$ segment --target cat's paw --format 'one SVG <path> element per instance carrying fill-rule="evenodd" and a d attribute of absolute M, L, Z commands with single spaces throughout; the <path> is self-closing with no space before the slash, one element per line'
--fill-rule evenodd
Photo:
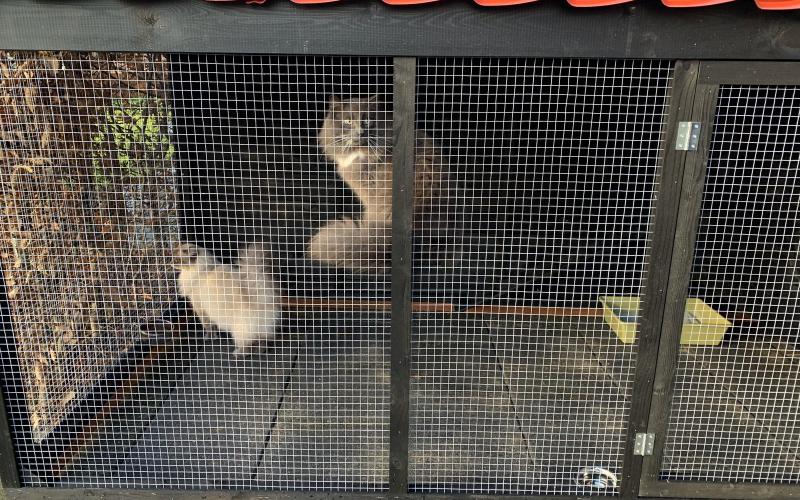
<path fill-rule="evenodd" d="M 258 348 L 257 346 L 253 344 L 243 345 L 239 345 L 235 344 L 235 348 L 232 353 L 233 356 L 237 358 L 243 358 L 251 355 L 257 352 Z"/>
<path fill-rule="evenodd" d="M 200 326 L 202 331 L 202 337 L 206 339 L 214 338 L 219 331 L 217 325 L 210 321 L 201 318 L 200 322 Z"/>

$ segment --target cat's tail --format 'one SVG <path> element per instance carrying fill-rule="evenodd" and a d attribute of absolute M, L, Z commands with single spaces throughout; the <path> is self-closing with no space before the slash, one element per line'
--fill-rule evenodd
<path fill-rule="evenodd" d="M 252 243 L 240 250 L 236 263 L 245 285 L 253 291 L 261 294 L 266 293 L 266 288 L 280 294 L 282 288 L 275 274 L 275 267 L 270 246 L 265 243 Z"/>
<path fill-rule="evenodd" d="M 267 245 L 262 243 L 252 243 L 240 251 L 237 261 L 238 266 L 245 272 L 248 273 L 271 274 L 272 266 L 271 259 L 272 261 L 271 253 Z"/>
<path fill-rule="evenodd" d="M 389 267 L 391 227 L 386 223 L 357 221 L 350 219 L 344 219 L 330 222 L 321 228 L 318 233 L 313 236 L 308 247 L 308 255 L 312 260 L 337 267 L 347 268 L 358 272 L 379 271 L 385 271 Z"/>

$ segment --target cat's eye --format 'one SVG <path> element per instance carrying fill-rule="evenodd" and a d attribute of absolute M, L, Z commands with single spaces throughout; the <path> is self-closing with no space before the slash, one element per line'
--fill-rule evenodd
<path fill-rule="evenodd" d="M 352 125 L 352 120 L 350 119 L 344 119 L 343 122 L 346 125 Z"/>

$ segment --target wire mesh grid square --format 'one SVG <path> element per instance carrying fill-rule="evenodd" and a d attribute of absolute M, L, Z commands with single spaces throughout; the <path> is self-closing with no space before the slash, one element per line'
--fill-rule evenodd
<path fill-rule="evenodd" d="M 796 483 L 800 480 L 800 376 L 798 276 L 800 178 L 797 173 L 800 162 L 800 96 L 797 87 L 723 86 L 720 91 L 713 132 L 698 235 L 688 296 L 700 298 L 732 324 L 723 342 L 715 346 L 683 346 L 679 357 L 662 472 L 665 479 L 731 482 L 763 482 Z"/>
<path fill-rule="evenodd" d="M 0 62 L 0 117 L 3 213 L 0 249 L 13 336 L 4 336 L 2 355 L 18 459 L 25 484 L 112 487 L 341 489 L 384 490 L 388 472 L 388 323 L 387 223 L 365 209 L 353 179 L 340 174 L 355 166 L 384 181 L 391 134 L 392 72 L 390 60 L 322 57 L 240 57 L 216 55 L 41 53 L 3 53 Z M 390 189 L 372 190 L 371 205 L 391 215 Z M 334 121 L 328 143 L 318 138 L 326 117 Z M 365 152 L 353 160 L 342 157 L 349 147 Z M 356 144 L 343 131 L 357 131 L 366 139 Z"/>
<path fill-rule="evenodd" d="M 438 155 L 448 174 L 438 203 L 423 202 L 416 218 L 414 257 L 416 311 L 429 310 L 432 302 L 452 315 L 418 312 L 413 319 L 410 478 L 413 491 L 614 495 L 618 490 L 635 363 L 635 344 L 623 344 L 603 321 L 599 296 L 641 296 L 650 248 L 651 215 L 657 183 L 662 134 L 672 78 L 671 63 L 658 61 L 476 59 L 422 59 L 418 63 L 417 127 L 433 140 L 435 155 L 429 153 L 430 144 L 417 140 L 417 163 Z"/>

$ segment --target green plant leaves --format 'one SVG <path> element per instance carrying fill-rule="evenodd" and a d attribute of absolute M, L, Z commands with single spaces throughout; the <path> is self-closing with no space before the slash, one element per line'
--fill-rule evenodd
<path fill-rule="evenodd" d="M 135 97 L 127 99 L 115 99 L 102 117 L 97 133 L 92 136 L 93 154 L 91 175 L 97 188 L 107 188 L 113 177 L 111 169 L 129 179 L 146 177 L 152 174 L 154 162 L 171 161 L 175 150 L 166 129 L 172 120 L 172 113 L 161 99 L 150 97 Z"/>

